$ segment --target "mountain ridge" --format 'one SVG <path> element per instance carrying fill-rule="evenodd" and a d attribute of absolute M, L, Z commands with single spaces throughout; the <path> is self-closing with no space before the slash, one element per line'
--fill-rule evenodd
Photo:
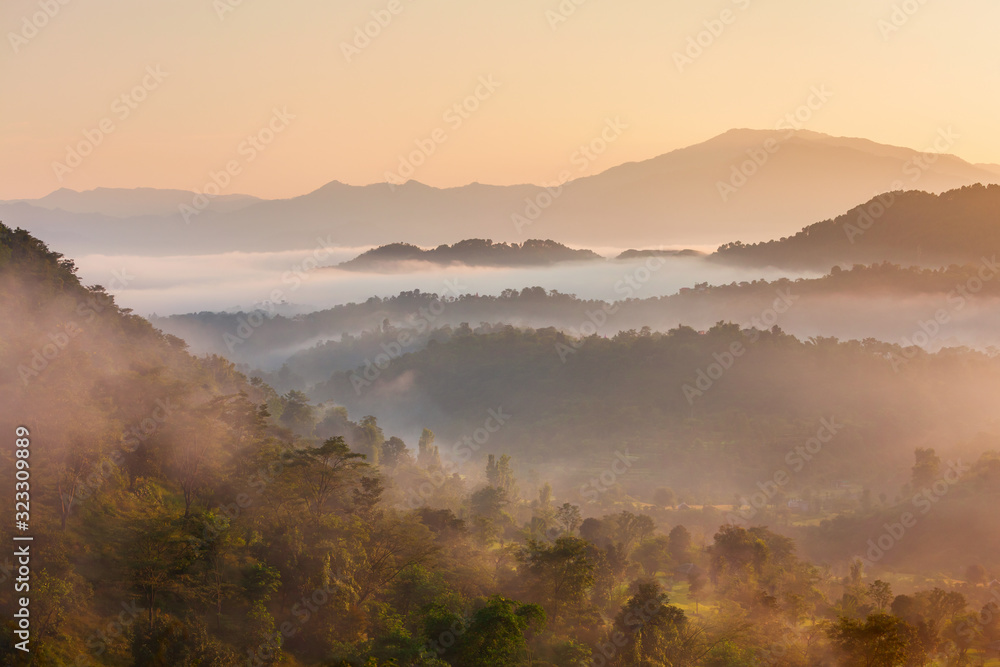
<path fill-rule="evenodd" d="M 476 237 L 519 243 L 529 238 L 556 238 L 566 244 L 605 246 L 699 246 L 728 243 L 736 238 L 762 241 L 795 232 L 811 221 L 829 219 L 870 198 L 872 193 L 904 189 L 939 193 L 975 183 L 1000 183 L 1000 167 L 978 166 L 947 153 L 933 157 L 916 150 L 801 130 L 796 132 L 739 129 L 642 161 L 630 162 L 546 188 L 535 185 L 491 185 L 476 183 L 441 189 L 412 180 L 402 185 L 379 183 L 357 186 L 332 181 L 304 195 L 285 199 L 228 201 L 214 197 L 201 213 L 192 208 L 186 218 L 179 213 L 115 217 L 110 207 L 86 213 L 57 213 L 28 202 L 0 202 L 0 216 L 73 253 L 157 253 L 277 250 L 302 249 L 318 235 L 329 235 L 341 245 L 383 245 L 405 238 L 425 247 Z M 90 216 L 81 230 L 79 216 Z"/>

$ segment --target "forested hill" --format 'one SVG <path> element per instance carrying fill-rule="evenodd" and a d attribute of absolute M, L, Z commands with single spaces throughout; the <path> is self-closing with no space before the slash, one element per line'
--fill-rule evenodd
<path fill-rule="evenodd" d="M 390 271 L 400 268 L 401 263 L 418 261 L 442 265 L 461 264 L 471 266 L 542 266 L 571 261 L 600 260 L 601 256 L 589 250 L 576 250 L 550 240 L 530 239 L 521 244 L 495 243 L 491 240 L 469 239 L 450 245 L 443 245 L 427 250 L 405 243 L 396 243 L 382 246 L 366 252 L 351 260 L 339 264 L 337 268 L 361 271 Z"/>
<path fill-rule="evenodd" d="M 702 283 L 669 296 L 647 296 L 622 281 L 629 299 L 616 302 L 581 298 L 540 287 L 504 290 L 499 294 L 444 296 L 416 290 L 385 298 L 376 297 L 294 317 L 205 312 L 151 318 L 154 325 L 187 341 L 196 352 L 223 355 L 230 360 L 269 370 L 287 363 L 293 377 L 282 388 L 301 388 L 325 379 L 336 369 L 351 369 L 382 351 L 379 345 L 392 342 L 398 335 L 392 328 L 409 329 L 414 334 L 402 350 L 417 350 L 431 330 L 493 322 L 539 328 L 551 326 L 572 333 L 592 324 L 590 313 L 601 311 L 613 313 L 598 330 L 603 336 L 646 326 L 662 332 L 683 324 L 702 330 L 723 319 L 747 325 L 767 311 L 780 294 L 791 294 L 795 306 L 780 317 L 782 328 L 803 338 L 813 335 L 821 321 L 824 335 L 897 341 L 913 335 L 917 321 L 928 318 L 943 305 L 954 308 L 947 295 L 968 286 L 961 301 L 969 306 L 954 314 L 955 322 L 941 329 L 940 343 L 963 331 L 960 319 L 981 312 L 988 318 L 983 330 L 992 332 L 988 301 L 1000 295 L 1000 281 L 991 278 L 993 269 L 978 263 L 935 270 L 910 268 L 884 263 L 834 271 L 831 275 L 809 279 L 740 282 L 713 286 Z M 974 336 L 947 343 L 975 345 Z"/>
<path fill-rule="evenodd" d="M 969 351 L 947 350 L 935 355 L 875 341 L 841 342 L 830 338 L 801 341 L 778 330 L 758 332 L 722 323 L 702 334 L 684 326 L 663 334 L 645 331 L 577 339 L 552 329 L 520 330 L 510 327 L 483 334 L 457 332 L 445 342 L 432 341 L 422 350 L 390 359 L 382 357 L 351 372 L 340 372 L 313 391 L 314 398 L 347 405 L 351 413 L 418 417 L 448 443 L 455 443 L 479 427 L 489 409 L 501 408 L 512 416 L 502 430 L 490 436 L 489 451 L 507 451 L 519 460 L 560 465 L 568 477 L 613 458 L 616 448 L 628 447 L 646 476 L 631 476 L 625 487 L 641 497 L 644 486 L 664 482 L 702 498 L 767 477 L 793 446 L 808 440 L 824 418 L 834 418 L 845 426 L 822 466 L 811 467 L 796 478 L 796 487 L 842 478 L 876 486 L 887 483 L 881 471 L 909 458 L 914 447 L 953 442 L 993 426 L 995 397 L 1000 390 L 1000 366 L 995 358 Z M 930 390 L 939 385 L 951 387 L 946 394 Z"/>
<path fill-rule="evenodd" d="M 749 266 L 772 266 L 826 270 L 835 265 L 865 264 L 886 261 L 908 265 L 939 266 L 951 264 L 975 263 L 1000 251 L 1000 185 L 970 185 L 937 195 L 919 191 L 898 191 L 882 194 L 836 218 L 811 225 L 791 237 L 748 245 L 738 241 L 721 246 L 712 259 Z"/>
<path fill-rule="evenodd" d="M 894 664 L 926 664 L 928 654 L 972 647 L 982 656 L 1000 630 L 959 616 L 989 601 L 982 583 L 996 562 L 995 525 L 996 454 L 986 454 L 938 506 L 949 508 L 905 535 L 920 553 L 894 553 L 881 562 L 932 564 L 944 573 L 915 583 L 874 581 L 856 563 L 845 578 L 798 558 L 783 494 L 804 500 L 817 520 L 839 511 L 845 520 L 821 523 L 808 540 L 817 557 L 848 558 L 907 503 L 889 499 L 911 490 L 909 449 L 932 442 L 944 452 L 961 432 L 994 428 L 997 361 L 963 350 L 925 356 L 875 342 L 798 341 L 777 329 L 760 333 L 721 324 L 702 335 L 688 328 L 577 340 L 551 330 L 474 334 L 467 326 L 415 353 L 392 359 L 358 395 L 349 376 L 337 375 L 322 391 L 378 411 L 353 422 L 337 404 L 311 405 L 300 391 L 278 396 L 259 380 L 248 380 L 220 357 L 193 358 L 180 342 L 116 305 L 101 289 L 82 286 L 70 263 L 27 234 L 0 226 L 0 428 L 14 444 L 17 426 L 30 445 L 0 448 L 0 476 L 12 490 L 15 466 L 30 476 L 30 589 L 31 664 L 39 666 L 300 667 L 554 667 L 662 665 L 689 667 L 854 665 L 889 641 L 912 657 Z M 457 469 L 452 442 L 416 425 L 416 448 L 382 430 L 414 408 L 422 419 L 441 419 L 449 436 L 465 434 L 469 459 Z M 15 655 L 13 563 L 0 555 L 0 658 Z M 918 449 L 911 484 L 932 484 L 946 467 L 932 449 Z M 840 483 L 864 472 L 879 481 L 854 498 Z M 731 509 L 688 507 L 666 483 L 696 503 L 723 494 Z M 922 532 L 947 520 L 963 531 L 955 540 Z M 859 646 L 854 639 L 860 622 L 881 627 Z M 956 593 L 953 577 L 970 564 L 968 584 Z M 574 472 L 588 478 L 585 487 L 566 488 Z M 11 523 L 2 523 L 0 539 L 11 545 Z M 532 463 L 546 454 L 553 477 Z M 745 522 L 778 521 L 774 530 Z"/>
<path fill-rule="evenodd" d="M 24 231 L 0 226 L 0 431 L 8 443 L 0 457 L 6 494 L 13 494 L 15 428 L 27 428 L 32 570 L 30 585 L 33 665 L 200 664 L 235 665 L 237 650 L 260 642 L 265 612 L 231 593 L 241 583 L 241 571 L 259 562 L 247 553 L 212 561 L 198 547 L 217 507 L 232 500 L 246 482 L 249 458 L 263 447 L 275 447 L 282 430 L 268 426 L 266 400 L 280 411 L 281 405 L 265 385 L 249 382 L 224 358 L 191 356 L 180 339 L 158 332 L 147 321 L 116 305 L 103 288 L 82 286 L 72 263 Z M 10 556 L 0 558 L 0 609 L 5 620 L 0 627 L 0 655 L 14 655 L 11 621 L 14 611 Z M 216 592 L 222 596 L 211 624 L 224 623 L 228 631 L 209 636 L 197 614 L 208 609 L 205 595 L 218 575 Z M 8 503 L 1 537 L 9 544 L 14 503 Z M 117 620 L 119 630 L 113 637 L 103 633 Z"/>

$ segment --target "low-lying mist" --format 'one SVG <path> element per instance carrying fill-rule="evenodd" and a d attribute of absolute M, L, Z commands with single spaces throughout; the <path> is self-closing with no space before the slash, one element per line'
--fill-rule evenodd
<path fill-rule="evenodd" d="M 372 296 L 386 297 L 414 289 L 440 294 L 498 294 L 508 288 L 520 289 L 537 285 L 588 299 L 615 300 L 669 295 L 698 283 L 720 284 L 752 280 L 815 275 L 807 272 L 730 267 L 693 257 L 661 258 L 623 261 L 613 260 L 562 264 L 549 267 L 488 268 L 463 266 L 409 265 L 403 273 L 367 273 L 326 268 L 352 258 L 368 248 L 319 247 L 297 251 L 179 255 L 164 257 L 125 255 L 85 255 L 75 260 L 84 283 L 104 285 L 123 307 L 132 308 L 136 313 L 165 315 L 207 311 L 251 310 L 267 306 L 266 302 L 289 305 L 278 310 L 286 314 L 309 312 L 345 303 L 363 301 Z M 607 247 L 601 251 L 613 257 L 618 252 Z"/>

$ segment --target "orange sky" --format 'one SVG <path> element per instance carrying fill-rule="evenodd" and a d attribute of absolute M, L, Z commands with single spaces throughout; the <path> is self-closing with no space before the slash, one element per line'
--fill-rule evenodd
<path fill-rule="evenodd" d="M 940 126 L 953 126 L 962 137 L 953 152 L 973 162 L 1000 162 L 1000 43 L 995 39 L 1000 3 L 983 0 L 809 0 L 616 0 L 376 0 L 337 2 L 310 0 L 58 0 L 4 0 L 0 9 L 6 44 L 0 48 L 0 199 L 40 196 L 62 186 L 73 188 L 152 186 L 201 190 L 212 176 L 233 168 L 225 192 L 280 198 L 304 193 L 334 179 L 357 185 L 384 181 L 405 156 L 416 180 L 443 187 L 476 181 L 499 184 L 554 181 L 580 146 L 599 135 L 608 119 L 620 118 L 629 127 L 586 167 L 591 173 L 701 141 L 734 127 L 768 128 L 807 100 L 812 86 L 826 86 L 834 95 L 804 124 L 807 129 L 924 149 Z M 683 56 L 692 39 L 704 45 Z M 366 28 L 375 37 L 353 41 Z M 74 158 L 67 145 L 89 154 Z"/>

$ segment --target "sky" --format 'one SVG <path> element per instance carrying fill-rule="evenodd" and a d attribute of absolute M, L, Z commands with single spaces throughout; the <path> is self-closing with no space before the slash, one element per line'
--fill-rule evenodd
<path fill-rule="evenodd" d="M 5 0 L 0 5 L 0 92 L 0 199 L 40 197 L 58 188 L 149 187 L 201 190 L 214 179 L 224 192 L 274 198 L 301 195 L 334 180 L 359 186 L 402 174 L 433 186 L 553 182 L 579 148 L 597 138 L 610 119 L 626 126 L 622 134 L 586 166 L 590 174 L 703 141 L 734 127 L 771 128 L 807 101 L 815 87 L 825 87 L 830 97 L 801 124 L 806 129 L 921 149 L 928 148 L 940 126 L 953 126 L 961 138 L 952 151 L 971 162 L 1000 162 L 1000 41 L 994 39 L 1000 4 L 990 0 L 523 0 L 492 2 L 463 0 Z"/>

